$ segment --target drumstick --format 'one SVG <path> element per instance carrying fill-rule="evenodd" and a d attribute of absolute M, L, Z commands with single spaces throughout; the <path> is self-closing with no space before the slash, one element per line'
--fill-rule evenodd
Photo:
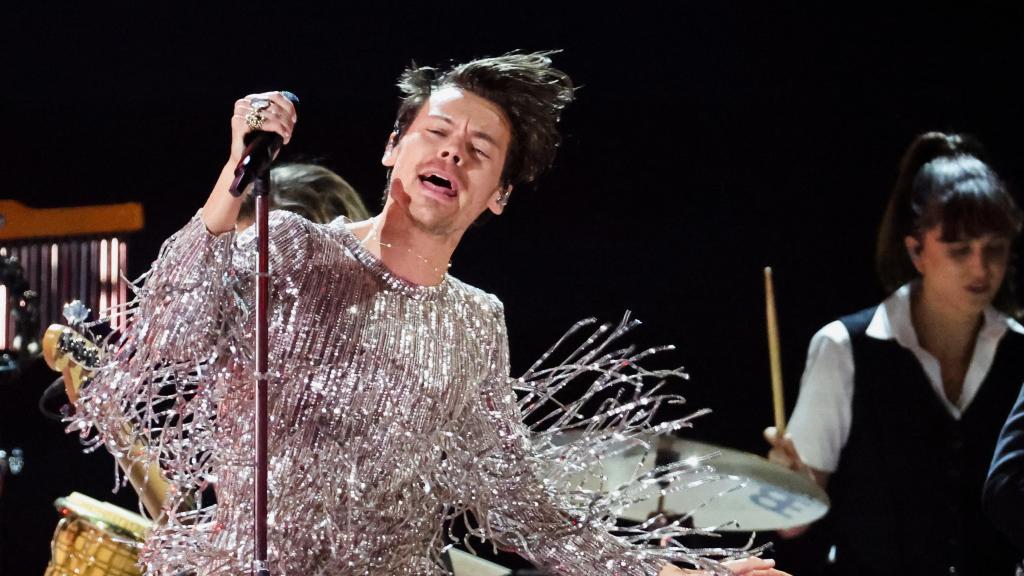
<path fill-rule="evenodd" d="M 772 273 L 771 267 L 764 268 L 767 326 L 774 418 L 776 430 L 776 438 L 782 439 L 785 434 L 785 411 L 778 330 Z"/>

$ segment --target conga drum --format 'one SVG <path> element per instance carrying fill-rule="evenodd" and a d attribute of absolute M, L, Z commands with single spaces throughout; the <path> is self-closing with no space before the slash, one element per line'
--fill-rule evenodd
<path fill-rule="evenodd" d="M 51 543 L 51 558 L 44 576 L 141 576 L 142 570 L 137 564 L 139 551 L 146 532 L 153 524 L 146 518 L 108 503 L 96 500 L 76 492 L 55 501 L 55 506 L 62 517 L 59 522 Z"/>

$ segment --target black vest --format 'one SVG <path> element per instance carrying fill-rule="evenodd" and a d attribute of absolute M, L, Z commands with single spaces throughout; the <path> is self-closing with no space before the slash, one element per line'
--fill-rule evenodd
<path fill-rule="evenodd" d="M 830 519 L 837 549 L 836 573 L 864 575 L 1012 575 L 1018 558 L 1009 542 L 983 517 L 980 498 L 998 435 L 1024 381 L 1024 336 L 1008 329 L 999 344 L 991 367 L 973 401 L 957 422 L 938 398 L 916 356 L 893 340 L 878 340 L 865 334 L 876 307 L 840 319 L 850 333 L 855 370 L 851 430 L 828 489 L 833 503 Z"/>

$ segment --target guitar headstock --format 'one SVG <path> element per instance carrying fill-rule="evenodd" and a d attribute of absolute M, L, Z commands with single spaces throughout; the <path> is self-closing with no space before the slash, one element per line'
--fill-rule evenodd
<path fill-rule="evenodd" d="M 44 358 L 48 366 L 55 371 L 61 372 L 64 376 L 65 388 L 72 402 L 76 400 L 78 391 L 90 374 L 100 363 L 102 351 L 93 341 L 71 328 L 60 324 L 52 324 L 44 333 L 42 345 Z"/>

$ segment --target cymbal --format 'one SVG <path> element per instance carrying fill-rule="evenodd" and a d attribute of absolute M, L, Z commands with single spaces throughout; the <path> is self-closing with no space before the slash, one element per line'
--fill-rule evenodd
<path fill-rule="evenodd" d="M 665 494 L 662 506 L 662 513 L 671 519 L 690 513 L 694 528 L 714 528 L 719 531 L 742 532 L 786 529 L 809 524 L 821 518 L 829 510 L 830 500 L 824 490 L 810 478 L 771 462 L 761 456 L 710 444 L 676 438 L 663 438 L 653 444 L 670 456 L 669 462 L 716 455 L 705 462 L 717 472 L 716 479 L 696 486 L 688 485 Z M 645 450 L 637 446 L 617 455 L 601 458 L 607 487 L 628 481 L 638 469 L 641 474 L 654 468 L 657 456 L 655 450 L 651 449 L 640 463 Z M 630 521 L 643 522 L 658 512 L 660 488 L 655 484 L 647 490 L 649 497 L 620 511 L 619 517 Z M 595 479 L 588 479 L 583 486 L 594 489 L 599 488 Z"/>
<path fill-rule="evenodd" d="M 508 576 L 512 571 L 505 567 L 481 558 L 464 551 L 452 547 L 448 552 L 453 572 L 455 576 Z"/>

